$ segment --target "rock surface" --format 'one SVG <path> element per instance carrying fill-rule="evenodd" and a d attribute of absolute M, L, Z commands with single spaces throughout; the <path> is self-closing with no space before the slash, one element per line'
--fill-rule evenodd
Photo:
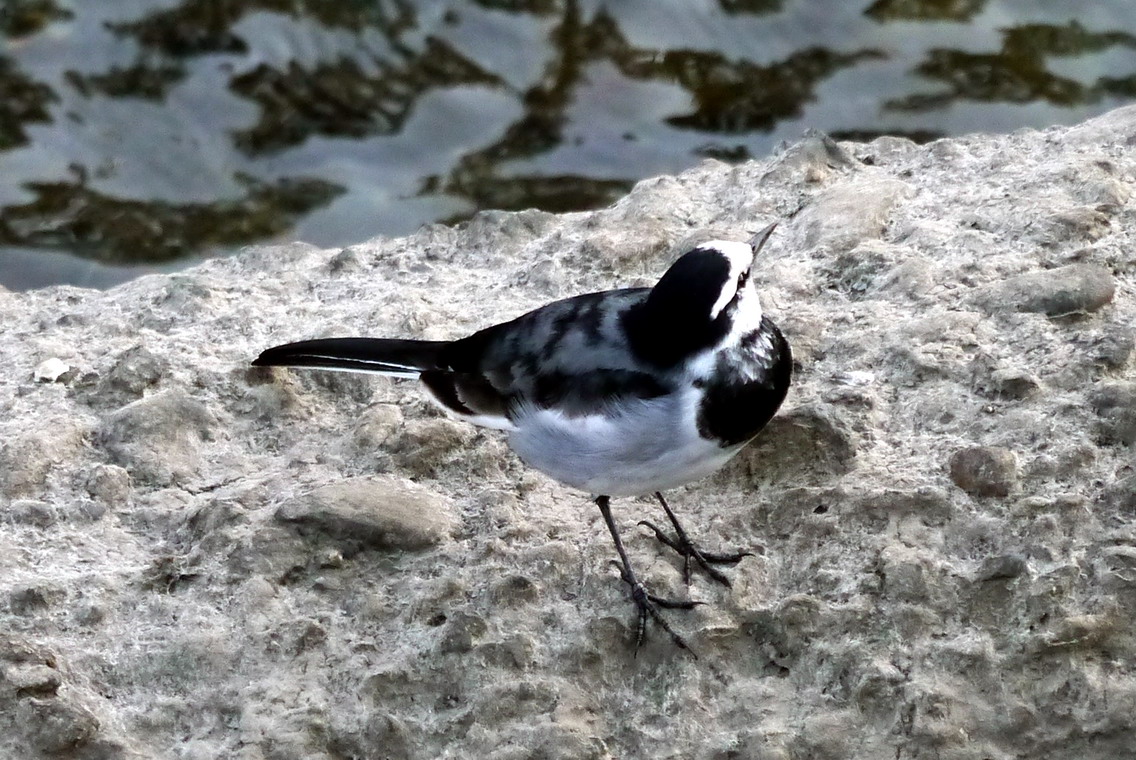
<path fill-rule="evenodd" d="M 998 447 L 974 446 L 957 451 L 949 460 L 951 479 L 958 487 L 975 496 L 992 496 L 1005 497 L 1009 495 L 1017 482 L 1017 458 L 1013 451 Z"/>
<path fill-rule="evenodd" d="M 275 515 L 279 520 L 296 525 L 302 530 L 316 530 L 344 544 L 370 548 L 417 550 L 438 544 L 454 530 L 454 520 L 444 499 L 421 488 L 389 478 L 357 477 L 322 486 L 303 496 L 282 505 Z"/>
<path fill-rule="evenodd" d="M 149 276 L 105 293 L 63 288 L 0 297 L 0 757 L 313 759 L 444 758 L 1109 758 L 1130 754 L 1136 723 L 1136 426 L 1133 415 L 1136 304 L 1135 107 L 1068 129 L 943 140 L 922 147 L 895 137 L 857 145 L 811 136 L 770 158 L 733 167 L 711 161 L 680 176 L 646 180 L 614 207 L 588 214 L 486 213 L 464 224 L 332 251 L 297 245 L 256 249 L 170 276 Z M 679 562 L 634 522 L 660 518 L 650 498 L 614 502 L 633 561 L 655 593 L 708 602 L 667 616 L 699 653 L 694 661 L 655 629 L 638 657 L 633 656 L 634 617 L 600 518 L 586 498 L 523 468 L 498 434 L 442 419 L 412 383 L 336 374 L 251 370 L 247 361 L 276 342 L 339 334 L 453 338 L 563 295 L 652 282 L 685 243 L 713 235 L 741 238 L 774 219 L 781 223 L 755 273 L 767 309 L 793 341 L 799 369 L 788 404 L 764 437 L 716 476 L 671 494 L 669 502 L 707 546 L 749 549 L 726 590 L 698 575 L 686 590 Z"/>

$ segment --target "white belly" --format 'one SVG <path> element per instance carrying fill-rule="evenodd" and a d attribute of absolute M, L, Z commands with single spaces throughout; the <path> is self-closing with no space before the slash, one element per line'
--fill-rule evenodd
<path fill-rule="evenodd" d="M 516 419 L 516 428 L 509 436 L 510 445 L 525 463 L 567 485 L 596 495 L 623 496 L 638 495 L 673 488 L 709 475 L 725 464 L 742 446 L 724 448 L 698 435 L 695 419 L 700 393 L 693 389 L 686 393 L 619 405 L 619 416 L 592 415 L 570 418 L 552 410 L 535 410 Z"/>

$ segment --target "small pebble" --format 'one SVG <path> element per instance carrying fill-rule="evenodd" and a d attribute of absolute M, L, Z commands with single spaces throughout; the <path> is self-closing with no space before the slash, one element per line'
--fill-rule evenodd
<path fill-rule="evenodd" d="M 483 618 L 473 614 L 459 612 L 449 617 L 447 625 L 439 645 L 439 650 L 442 654 L 457 653 L 464 653 L 470 651 L 477 640 L 484 636 L 487 630 L 487 626 Z"/>
<path fill-rule="evenodd" d="M 972 363 L 972 386 L 975 392 L 987 398 L 1006 400 L 1025 400 L 1037 394 L 1041 386 L 1037 378 L 1025 371 L 1009 368 L 997 368 L 990 359 L 978 359 Z"/>
<path fill-rule="evenodd" d="M 430 419 L 414 421 L 405 425 L 401 434 L 393 443 L 393 448 L 397 455 L 399 464 L 417 475 L 429 475 L 451 455 L 471 442 L 476 433 L 468 424 L 449 419 Z"/>
<path fill-rule="evenodd" d="M 1003 448 L 976 446 L 957 451 L 950 459 L 950 475 L 953 482 L 965 491 L 976 496 L 990 496 L 1003 497 L 1009 495 L 1017 483 L 1018 479 L 1017 458 L 1013 452 Z"/>
<path fill-rule="evenodd" d="M 1043 313 L 1052 317 L 1094 312 L 1111 302 L 1116 292 L 1115 280 L 1108 270 L 1100 266 L 1089 264 L 1074 264 L 1055 269 L 1019 275 L 982 291 L 974 298 L 977 305 L 989 312 L 1006 309 L 1027 312 Z"/>
<path fill-rule="evenodd" d="M 143 345 L 137 345 L 120 353 L 114 364 L 102 379 L 93 393 L 92 401 L 99 405 L 112 407 L 119 406 L 141 398 L 146 390 L 157 384 L 169 369 L 167 360 L 157 356 Z"/>
<path fill-rule="evenodd" d="M 211 439 L 218 422 L 204 404 L 179 389 L 155 394 L 126 405 L 104 419 L 96 437 L 97 444 L 106 451 L 115 464 L 125 469 L 134 480 L 147 485 L 167 486 L 184 481 L 195 474 L 200 464 L 202 443 Z"/>
<path fill-rule="evenodd" d="M 70 368 L 68 364 L 60 359 L 52 357 L 46 360 L 36 367 L 34 374 L 34 378 L 37 382 L 46 383 L 57 382 L 68 372 Z"/>
<path fill-rule="evenodd" d="M 314 530 L 341 541 L 382 549 L 422 550 L 440 543 L 456 529 L 456 521 L 449 503 L 444 497 L 401 479 L 383 476 L 352 478 L 320 487 L 309 493 L 285 503 L 276 513 L 277 520 L 295 524 L 304 531 Z"/>
<path fill-rule="evenodd" d="M 1136 349 L 1136 328 L 1120 325 L 1111 325 L 1106 327 L 1103 333 L 1093 344 L 1091 353 L 1093 361 L 1097 364 L 1109 370 L 1122 370 L 1128 363 Z"/>
<path fill-rule="evenodd" d="M 79 749 L 91 743 L 99 732 L 100 722 L 88 708 L 59 698 L 40 698 L 33 697 L 19 701 L 15 718 L 23 726 L 33 746 L 45 755 L 76 757 Z"/>
<path fill-rule="evenodd" d="M 18 696 L 34 696 L 45 697 L 54 695 L 62 682 L 59 671 L 53 667 L 43 664 L 28 664 L 9 667 L 3 676 L 15 690 Z"/>
<path fill-rule="evenodd" d="M 49 503 L 44 501 L 29 499 L 19 499 L 11 501 L 6 510 L 0 511 L 0 515 L 3 515 L 15 523 L 42 528 L 46 528 L 57 522 L 59 516 Z"/>
<path fill-rule="evenodd" d="M 1026 573 L 1028 569 L 1027 561 L 1023 556 L 1015 554 L 1009 554 L 986 558 L 980 567 L 975 579 L 980 582 L 1004 579 L 1013 579 Z"/>
<path fill-rule="evenodd" d="M 109 464 L 97 464 L 85 475 L 84 486 L 88 494 L 106 504 L 122 504 L 129 498 L 131 491 L 131 485 L 130 476 L 126 469 L 117 465 Z"/>
<path fill-rule="evenodd" d="M 539 586 L 527 577 L 522 575 L 512 575 L 497 582 L 493 587 L 491 591 L 492 598 L 495 603 L 507 606 L 519 606 L 531 603 L 537 600 L 539 596 Z"/>
<path fill-rule="evenodd" d="M 355 444 L 362 450 L 367 451 L 385 444 L 399 431 L 403 424 L 403 412 L 396 404 L 381 403 L 367 408 L 360 416 L 353 434 Z"/>
<path fill-rule="evenodd" d="M 1102 445 L 1131 445 L 1136 443 L 1136 383 L 1118 382 L 1103 385 L 1090 393 L 1090 402 L 1095 412 L 1099 415 L 1098 430 L 1098 437 Z"/>
<path fill-rule="evenodd" d="M 1116 482 L 1105 491 L 1106 501 L 1119 512 L 1130 518 L 1136 515 L 1136 474 Z"/>

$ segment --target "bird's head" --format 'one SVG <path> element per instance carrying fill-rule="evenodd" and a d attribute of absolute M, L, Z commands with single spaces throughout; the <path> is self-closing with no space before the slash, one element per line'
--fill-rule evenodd
<path fill-rule="evenodd" d="M 658 336 L 663 345 L 650 349 L 658 363 L 670 363 L 671 359 L 717 345 L 731 335 L 740 336 L 757 329 L 762 322 L 762 306 L 750 275 L 754 261 L 776 226 L 772 224 L 760 231 L 748 242 L 715 240 L 700 244 L 682 255 L 667 271 L 651 291 L 640 315 L 643 328 Z"/>

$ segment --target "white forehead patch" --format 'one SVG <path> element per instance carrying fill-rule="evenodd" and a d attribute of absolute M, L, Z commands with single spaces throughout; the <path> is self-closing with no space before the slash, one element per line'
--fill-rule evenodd
<path fill-rule="evenodd" d="M 713 240 L 699 245 L 699 248 L 716 250 L 727 258 L 730 268 L 730 273 L 727 280 L 723 285 L 722 290 L 710 313 L 710 319 L 716 319 L 720 312 L 733 298 L 736 292 L 736 284 L 740 276 L 751 266 L 754 256 L 753 250 L 749 244 L 735 241 Z"/>

